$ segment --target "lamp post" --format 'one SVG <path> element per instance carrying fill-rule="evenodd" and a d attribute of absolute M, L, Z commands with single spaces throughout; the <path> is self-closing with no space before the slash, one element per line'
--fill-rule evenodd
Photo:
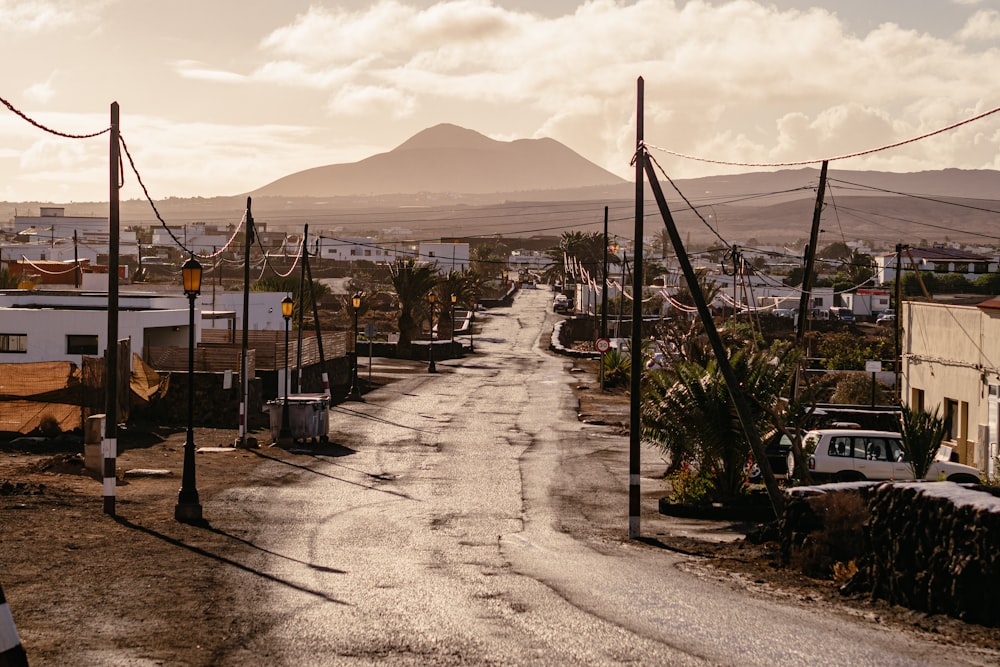
<path fill-rule="evenodd" d="M 454 336 L 455 314 L 455 308 L 457 300 L 457 295 L 453 293 L 450 295 L 451 309 L 451 317 L 450 315 L 451 323 L 451 335 L 450 340 L 453 345 L 454 341 Z"/>
<path fill-rule="evenodd" d="M 471 304 L 470 331 L 470 352 L 474 352 L 474 329 L 476 309 L 476 303 L 474 299 Z"/>
<path fill-rule="evenodd" d="M 280 444 L 287 444 L 291 442 L 292 438 L 290 426 L 288 391 L 289 380 L 288 375 L 289 324 L 293 312 L 294 302 L 290 296 L 286 296 L 281 302 L 281 310 L 285 323 L 284 377 L 284 399 L 282 409 L 282 421 L 278 439 Z"/>
<path fill-rule="evenodd" d="M 429 360 L 428 373 L 437 373 L 434 357 L 433 342 L 434 344 L 434 310 L 436 295 L 432 292 L 430 292 L 427 298 L 430 305 L 430 333 L 429 356 Z"/>
<path fill-rule="evenodd" d="M 353 319 L 354 343 L 352 347 L 351 356 L 352 369 L 351 386 L 349 392 L 350 398 L 354 400 L 361 400 L 361 395 L 358 380 L 358 357 L 357 350 L 358 328 L 358 315 L 362 300 L 362 296 L 359 291 L 352 296 Z"/>
<path fill-rule="evenodd" d="M 182 267 L 183 289 L 189 300 L 188 411 L 187 438 L 184 446 L 182 480 L 182 484 L 175 509 L 175 520 L 189 523 L 202 521 L 202 510 L 196 485 L 195 466 L 195 450 L 193 430 L 194 392 L 194 364 L 195 320 L 194 309 L 195 299 L 199 295 L 202 275 L 202 265 L 192 256 Z"/>

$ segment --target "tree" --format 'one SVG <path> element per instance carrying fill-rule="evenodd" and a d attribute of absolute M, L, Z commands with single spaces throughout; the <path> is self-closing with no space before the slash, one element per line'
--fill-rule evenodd
<path fill-rule="evenodd" d="M 745 490 L 751 450 L 744 430 L 730 398 L 728 388 L 713 358 L 706 365 L 680 360 L 667 370 L 650 373 L 640 404 L 643 417 L 642 437 L 661 448 L 669 456 L 672 470 L 687 464 L 710 476 L 718 500 L 739 496 Z M 797 354 L 786 348 L 751 353 L 741 349 L 731 356 L 730 362 L 743 392 L 750 400 L 751 415 L 758 432 L 774 431 L 771 412 L 789 381 L 798 359 Z"/>
<path fill-rule="evenodd" d="M 603 263 L 605 251 L 605 238 L 602 232 L 587 233 L 576 231 L 563 232 L 558 245 L 545 252 L 552 262 L 547 276 L 549 280 L 561 279 L 565 282 L 567 277 L 564 266 L 568 259 L 571 264 L 574 260 L 585 269 L 592 279 L 600 281 L 604 280 L 603 269 Z M 609 263 L 619 263 L 618 258 L 610 254 L 608 258 Z"/>
<path fill-rule="evenodd" d="M 288 276 L 272 275 L 262 278 L 250 286 L 250 291 L 257 292 L 284 292 L 292 295 L 293 303 L 293 313 L 292 318 L 293 326 L 297 326 L 300 308 L 304 315 L 311 316 L 313 303 L 319 303 L 320 299 L 330 293 L 329 287 L 322 283 L 315 280 L 306 284 L 305 295 L 299 294 L 300 276 Z"/>
<path fill-rule="evenodd" d="M 915 410 L 904 404 L 900 416 L 902 448 L 915 479 L 924 480 L 942 443 L 949 431 L 948 419 L 940 417 L 937 406 L 931 413 L 924 410 Z"/>
<path fill-rule="evenodd" d="M 397 349 L 402 357 L 411 356 L 413 339 L 419 335 L 420 325 L 429 315 L 427 296 L 438 285 L 439 279 L 435 266 L 428 264 L 417 264 L 413 258 L 399 259 L 390 266 L 390 278 L 397 296 L 399 312 L 398 318 L 399 338 Z"/>

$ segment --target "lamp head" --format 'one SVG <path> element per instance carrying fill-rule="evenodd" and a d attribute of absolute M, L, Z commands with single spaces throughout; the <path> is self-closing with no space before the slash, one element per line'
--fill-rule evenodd
<path fill-rule="evenodd" d="M 281 309 L 282 315 L 286 320 L 292 317 L 293 312 L 294 302 L 290 296 L 286 296 L 281 302 Z"/>
<path fill-rule="evenodd" d="M 436 299 L 436 294 L 435 296 L 434 292 L 430 292 L 427 297 L 428 301 L 433 305 L 434 304 Z"/>
<path fill-rule="evenodd" d="M 450 296 L 451 303 L 454 305 L 457 301 L 457 295 L 453 293 Z"/>
<path fill-rule="evenodd" d="M 197 296 L 200 292 L 200 288 L 202 275 L 202 265 L 192 256 L 182 265 L 182 275 L 184 291 L 186 296 L 191 297 Z"/>
<path fill-rule="evenodd" d="M 362 300 L 362 296 L 360 292 L 356 292 L 352 297 L 352 306 L 354 310 L 358 310 L 360 308 Z"/>

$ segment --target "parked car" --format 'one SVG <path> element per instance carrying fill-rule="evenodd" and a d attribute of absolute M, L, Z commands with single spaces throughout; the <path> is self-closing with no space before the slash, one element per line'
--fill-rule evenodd
<path fill-rule="evenodd" d="M 876 324 L 881 325 L 890 325 L 894 323 L 896 319 L 896 315 L 893 313 L 883 313 L 878 316 L 876 320 Z"/>
<path fill-rule="evenodd" d="M 567 312 L 570 308 L 569 300 L 567 296 L 563 294 L 557 294 L 554 300 L 553 307 L 554 312 L 563 313 Z"/>
<path fill-rule="evenodd" d="M 775 477 L 785 477 L 789 471 L 788 466 L 788 459 L 791 455 L 791 441 L 787 435 L 779 432 L 765 441 L 765 453 Z M 754 464 L 751 468 L 748 478 L 751 483 L 759 483 L 762 478 L 758 464 Z"/>
<path fill-rule="evenodd" d="M 913 480 L 914 476 L 902 449 L 901 437 L 898 432 L 851 429 L 821 429 L 808 432 L 803 438 L 803 448 L 807 456 L 809 471 L 815 481 L 905 480 Z M 934 460 L 925 478 L 930 481 L 945 480 L 960 483 L 980 483 L 980 473 L 976 468 L 951 461 Z M 788 455 L 788 466 L 790 473 L 794 468 L 794 460 Z"/>
<path fill-rule="evenodd" d="M 833 307 L 829 308 L 830 320 L 839 320 L 845 322 L 855 322 L 855 316 L 852 308 L 843 307 Z"/>

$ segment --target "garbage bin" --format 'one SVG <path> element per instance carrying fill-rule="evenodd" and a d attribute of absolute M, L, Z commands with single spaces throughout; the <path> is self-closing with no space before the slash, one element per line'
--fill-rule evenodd
<path fill-rule="evenodd" d="M 295 394 L 288 396 L 288 408 L 289 428 L 292 439 L 296 441 L 315 440 L 326 442 L 328 438 L 329 418 L 329 396 L 325 394 Z M 267 403 L 270 420 L 270 431 L 272 440 L 277 442 L 283 424 L 284 398 L 279 398 Z"/>

